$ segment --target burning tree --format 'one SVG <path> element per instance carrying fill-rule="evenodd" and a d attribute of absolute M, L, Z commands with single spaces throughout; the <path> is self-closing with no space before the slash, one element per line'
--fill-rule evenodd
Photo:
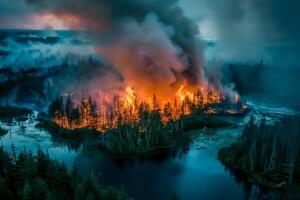
<path fill-rule="evenodd" d="M 139 100 L 133 88 L 128 86 L 126 89 L 126 94 L 122 97 L 116 94 L 111 100 L 106 97 L 108 96 L 102 96 L 98 104 L 91 97 L 85 98 L 75 107 L 72 100 L 69 95 L 66 100 L 60 98 L 53 101 L 49 108 L 49 112 L 54 122 L 60 126 L 68 129 L 72 129 L 89 127 L 94 128 L 103 133 L 113 129 L 115 129 L 122 125 L 140 125 L 139 132 L 142 133 L 145 131 L 145 118 L 151 121 L 159 121 L 163 126 L 168 127 L 175 122 L 180 121 L 181 116 L 200 114 L 213 114 L 225 112 L 228 114 L 233 114 L 242 112 L 247 108 L 246 105 L 236 100 L 230 100 L 219 92 L 212 89 L 198 89 L 193 92 L 189 90 L 183 85 L 178 90 L 172 100 L 161 101 L 154 95 L 150 101 L 143 100 Z"/>
<path fill-rule="evenodd" d="M 245 110 L 245 105 L 238 101 L 231 100 L 220 93 L 220 92 L 210 88 L 191 90 L 187 89 L 186 85 L 182 85 L 171 100 L 167 100 L 163 101 L 154 95 L 151 100 L 140 100 L 135 91 L 132 87 L 127 87 L 125 95 L 114 95 L 112 99 L 105 94 L 100 97 L 97 102 L 91 97 L 83 98 L 80 103 L 75 104 L 69 96 L 65 99 L 61 98 L 54 100 L 50 106 L 49 112 L 54 122 L 61 127 L 68 129 L 91 128 L 103 133 L 109 134 L 111 138 L 109 146 L 115 151 L 120 152 L 126 151 L 149 150 L 154 147 L 167 145 L 173 143 L 173 141 L 181 137 L 184 124 L 181 116 L 198 115 L 211 115 L 219 113 L 222 114 L 226 113 L 229 114 L 241 112 Z"/>

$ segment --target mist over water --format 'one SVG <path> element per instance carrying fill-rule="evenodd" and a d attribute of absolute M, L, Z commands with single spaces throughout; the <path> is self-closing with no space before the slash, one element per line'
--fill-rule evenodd
<path fill-rule="evenodd" d="M 81 58 L 92 57 L 96 57 L 96 52 L 88 36 L 87 32 L 64 31 L 44 30 L 39 31 L 21 30 L 0 30 L 0 68 L 12 67 L 15 70 L 25 68 L 46 68 L 60 65 L 64 63 L 75 64 L 79 62 Z"/>

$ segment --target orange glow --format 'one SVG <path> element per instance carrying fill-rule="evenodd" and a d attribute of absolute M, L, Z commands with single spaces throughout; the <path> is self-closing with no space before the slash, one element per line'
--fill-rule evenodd
<path fill-rule="evenodd" d="M 42 29 L 46 28 L 55 29 L 70 29 L 72 24 L 77 24 L 79 23 L 79 19 L 74 16 L 70 15 L 67 15 L 62 18 L 63 17 L 59 17 L 54 14 L 50 13 L 44 13 L 40 14 L 34 14 L 30 16 L 32 22 L 30 25 L 32 29 Z"/>
<path fill-rule="evenodd" d="M 193 92 L 192 92 L 187 89 L 187 85 L 185 81 L 180 87 L 178 91 L 176 92 L 176 96 L 177 96 L 180 102 L 182 102 L 187 98 L 191 100 L 193 99 Z"/>
<path fill-rule="evenodd" d="M 96 21 L 86 16 L 82 16 L 77 14 L 59 12 L 59 11 L 50 12 L 46 12 L 38 13 L 34 13 L 29 15 L 29 22 L 15 25 L 16 26 L 29 29 L 44 29 L 63 30 L 68 29 L 84 31 L 87 30 L 99 30 L 103 31 L 107 29 L 110 25 L 110 23 L 108 19 L 104 17 Z"/>
<path fill-rule="evenodd" d="M 136 93 L 134 89 L 132 87 L 128 86 L 125 90 L 126 90 L 126 94 L 124 98 L 125 100 L 125 107 L 128 108 L 133 107 L 134 110 L 134 104 L 136 100 Z"/>
<path fill-rule="evenodd" d="M 80 105 L 80 120 L 75 122 L 69 119 L 66 114 L 54 116 L 53 121 L 57 124 L 65 128 L 72 129 L 88 127 L 94 128 L 101 132 L 105 132 L 112 129 L 116 128 L 120 125 L 125 124 L 132 124 L 139 123 L 144 112 L 148 113 L 157 112 L 161 115 L 161 122 L 166 125 L 171 121 L 176 121 L 182 116 L 192 114 L 199 111 L 205 114 L 217 114 L 217 112 L 214 108 L 215 105 L 219 105 L 226 97 L 222 95 L 220 91 L 209 88 L 193 89 L 189 89 L 185 81 L 178 89 L 173 96 L 169 97 L 169 99 L 159 99 L 154 95 L 151 100 L 141 99 L 137 95 L 135 90 L 132 86 L 127 86 L 123 95 L 116 95 L 111 99 L 108 94 L 102 93 L 99 98 L 100 98 L 97 108 L 96 114 L 92 114 L 92 106 L 90 100 L 86 99 L 83 99 Z M 236 113 L 235 109 L 231 109 L 226 112 L 232 115 Z M 140 130 L 141 134 L 144 130 Z"/>
<path fill-rule="evenodd" d="M 205 113 L 210 114 L 216 114 L 216 112 L 213 108 L 209 107 L 207 110 L 206 112 L 205 110 Z"/>
<path fill-rule="evenodd" d="M 233 109 L 229 109 L 227 112 L 230 114 L 236 114 L 236 111 Z"/>
<path fill-rule="evenodd" d="M 234 99 L 236 103 L 239 101 L 239 95 L 237 94 L 235 94 Z"/>

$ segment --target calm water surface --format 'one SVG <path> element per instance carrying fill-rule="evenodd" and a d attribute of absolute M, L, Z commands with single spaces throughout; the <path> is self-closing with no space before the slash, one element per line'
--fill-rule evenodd
<path fill-rule="evenodd" d="M 128 190 L 130 196 L 137 200 L 170 199 L 175 195 L 180 198 L 188 200 L 203 199 L 243 199 L 246 195 L 243 185 L 239 184 L 235 177 L 223 166 L 217 158 L 217 152 L 221 147 L 229 145 L 236 140 L 241 132 L 247 118 L 236 120 L 236 125 L 234 128 L 218 129 L 214 135 L 205 135 L 200 130 L 192 133 L 194 138 L 192 143 L 187 147 L 178 148 L 167 154 L 152 158 L 142 159 L 118 160 L 108 157 L 95 148 L 89 147 L 86 145 L 73 145 L 56 141 L 45 131 L 34 128 L 36 121 L 30 120 L 25 122 L 8 124 L 1 122 L 0 126 L 10 131 L 9 133 L 0 138 L 0 143 L 6 150 L 11 151 L 12 143 L 18 152 L 24 149 L 35 153 L 38 148 L 42 148 L 45 151 L 53 158 L 63 162 L 70 170 L 74 164 L 82 174 L 87 174 L 92 172 L 98 176 L 102 183 L 116 185 L 124 185 Z M 255 187 L 250 193 L 250 199 L 255 198 Z"/>

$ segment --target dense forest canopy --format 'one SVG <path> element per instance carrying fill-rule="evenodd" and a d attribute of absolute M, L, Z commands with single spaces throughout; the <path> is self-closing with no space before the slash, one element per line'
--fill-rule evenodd
<path fill-rule="evenodd" d="M 234 169 L 242 171 L 257 179 L 259 183 L 268 185 L 274 188 L 279 187 L 293 187 L 299 184 L 300 170 L 300 120 L 299 116 L 294 116 L 290 117 L 286 117 L 272 123 L 268 122 L 264 118 L 256 124 L 253 117 L 243 131 L 238 141 L 231 146 L 223 148 L 219 153 L 220 158 L 224 164 Z"/>

